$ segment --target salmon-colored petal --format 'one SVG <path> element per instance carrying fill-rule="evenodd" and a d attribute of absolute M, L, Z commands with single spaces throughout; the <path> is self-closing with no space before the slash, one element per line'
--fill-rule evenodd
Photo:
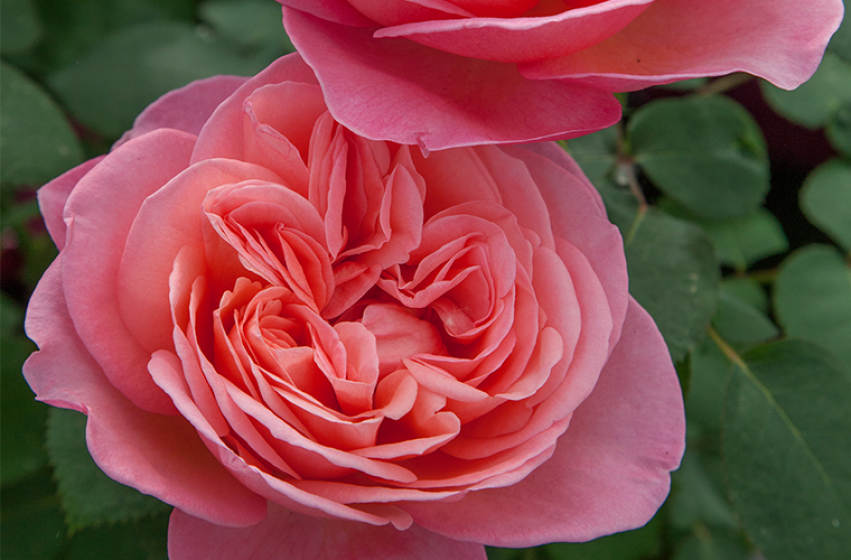
<path fill-rule="evenodd" d="M 196 138 L 188 133 L 169 129 L 161 129 L 128 142 L 111 153 L 83 177 L 69 197 L 65 210 L 67 244 L 62 253 L 63 283 L 69 310 L 77 333 L 112 383 L 136 405 L 146 410 L 172 413 L 174 409 L 167 397 L 152 381 L 146 367 L 150 355 L 120 318 L 119 289 L 116 279 L 123 254 L 124 242 L 144 200 L 159 190 L 174 176 L 186 169 Z"/>
<path fill-rule="evenodd" d="M 76 334 L 66 309 L 59 263 L 55 262 L 48 270 L 31 298 L 27 316 L 27 332 L 40 346 L 40 350 L 31 356 L 24 366 L 24 374 L 39 399 L 53 405 L 77 410 L 88 414 L 86 434 L 89 451 L 99 467 L 113 479 L 221 525 L 246 526 L 259 522 L 265 516 L 265 503 L 233 478 L 202 444 L 192 426 L 181 416 L 156 414 L 139 409 L 112 386 Z"/>
<path fill-rule="evenodd" d="M 612 96 L 595 89 L 552 81 L 527 80 L 520 75 L 515 65 L 470 59 L 432 49 L 404 39 L 373 40 L 371 30 L 341 26 L 289 8 L 284 8 L 284 20 L 288 33 L 304 59 L 316 72 L 330 110 L 335 118 L 357 134 L 374 139 L 385 139 L 405 144 L 417 144 L 426 151 L 486 143 L 505 143 L 573 137 L 614 124 L 620 118 L 620 106 Z"/>
<path fill-rule="evenodd" d="M 676 374 L 668 356 L 666 347 L 651 318 L 632 299 L 621 339 L 610 359 L 593 393 L 576 411 L 568 429 L 559 440 L 552 458 L 517 484 L 503 488 L 468 493 L 464 499 L 447 507 L 437 504 L 407 504 L 406 509 L 421 526 L 452 538 L 488 543 L 496 546 L 525 547 L 556 541 L 587 541 L 606 534 L 640 527 L 650 519 L 667 496 L 670 484 L 669 472 L 677 467 L 684 451 L 685 429 L 682 396 Z"/>
<path fill-rule="evenodd" d="M 553 233 L 577 248 L 590 264 L 604 289 L 614 323 L 609 342 L 610 351 L 618 340 L 628 304 L 628 278 L 622 238 L 618 229 L 607 218 L 600 196 L 572 159 L 556 145 L 550 143 L 549 148 L 540 143 L 530 147 L 508 146 L 503 148 L 506 152 L 525 161 L 550 213 Z"/>
<path fill-rule="evenodd" d="M 161 387 L 171 396 L 180 412 L 195 428 L 221 464 L 249 490 L 266 499 L 285 504 L 291 509 L 305 513 L 352 520 L 379 525 L 391 522 L 386 516 L 376 515 L 343 505 L 301 490 L 293 486 L 286 481 L 269 475 L 239 456 L 219 438 L 192 401 L 185 381 L 181 379 L 180 367 L 177 359 L 162 351 L 157 353 L 152 361 L 152 371 Z M 201 512 L 191 511 L 192 515 L 207 519 Z M 217 522 L 215 518 L 210 518 L 213 523 Z"/>
<path fill-rule="evenodd" d="M 243 160 L 266 167 L 282 177 L 286 186 L 303 196 L 307 194 L 309 173 L 306 165 L 309 137 L 315 122 L 326 110 L 320 89 L 316 85 L 293 82 L 286 82 L 261 86 L 249 94 L 244 103 Z M 287 103 L 281 103 L 281 99 L 287 99 Z"/>
<path fill-rule="evenodd" d="M 532 79 L 559 79 L 612 91 L 631 91 L 654 85 L 703 76 L 715 76 L 741 71 L 760 76 L 785 89 L 793 89 L 808 79 L 816 70 L 829 40 L 841 22 L 843 7 L 842 0 L 827 0 L 819 2 L 802 2 L 798 0 L 719 0 L 697 3 L 690 0 L 655 0 L 649 8 L 614 36 L 582 51 L 553 60 L 541 60 L 521 65 L 521 74 Z"/>
<path fill-rule="evenodd" d="M 254 560 L 277 557 L 285 550 L 289 560 L 338 560 L 346 558 L 368 560 L 486 560 L 484 545 L 454 541 L 415 526 L 403 532 L 389 527 L 373 527 L 363 524 L 314 518 L 292 512 L 270 503 L 268 517 L 259 524 L 247 529 L 227 529 L 200 520 L 178 510 L 173 512 L 169 527 L 169 555 L 172 560 Z"/>
<path fill-rule="evenodd" d="M 205 241 L 202 210 L 204 198 L 210 190 L 220 186 L 252 180 L 276 183 L 281 180 L 278 176 L 264 168 L 238 161 L 218 159 L 199 163 L 184 171 L 175 173 L 170 181 L 142 203 L 137 215 L 128 233 L 116 279 L 109 278 L 119 300 L 119 309 L 127 329 L 148 352 L 171 347 L 171 313 L 169 307 L 169 278 L 176 255 L 186 245 L 203 246 Z"/>
<path fill-rule="evenodd" d="M 278 59 L 258 74 L 248 80 L 223 102 L 215 110 L 198 135 L 198 141 L 192 156 L 192 163 L 207 159 L 220 157 L 240 160 L 244 159 L 244 141 L 246 114 L 244 110 L 244 102 L 256 89 L 268 84 L 279 84 L 285 82 L 292 82 L 300 84 L 317 84 L 314 74 L 299 56 L 286 56 Z M 309 137 L 310 129 L 296 132 L 291 140 Z M 307 146 L 296 142 L 296 146 L 305 157 Z"/>

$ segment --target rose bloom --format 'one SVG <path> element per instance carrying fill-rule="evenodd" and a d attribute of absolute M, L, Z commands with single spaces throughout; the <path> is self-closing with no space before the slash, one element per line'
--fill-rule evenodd
<path fill-rule="evenodd" d="M 761 77 L 789 90 L 807 80 L 817 68 L 828 41 L 843 17 L 843 0 L 295 0 L 277 0 L 284 5 L 284 26 L 307 63 L 315 70 L 330 111 L 338 121 L 363 136 L 419 145 L 428 149 L 574 137 L 612 125 L 620 118 L 620 106 L 610 92 L 623 92 L 685 79 L 744 71 Z"/>
<path fill-rule="evenodd" d="M 169 553 L 174 560 L 362 558 L 485 559 L 483 544 L 524 547 L 547 542 L 584 540 L 644 525 L 663 502 L 685 446 L 682 394 L 665 344 L 649 315 L 630 298 L 621 236 L 608 221 L 600 198 L 574 162 L 556 144 L 462 148 L 423 154 L 416 147 L 363 139 L 331 118 L 312 72 L 296 54 L 280 59 L 254 78 L 215 77 L 170 93 L 148 108 L 112 152 L 63 174 L 38 192 L 48 230 L 60 251 L 30 299 L 26 328 L 41 349 L 25 363 L 25 376 L 41 401 L 87 413 L 87 443 L 94 460 L 109 476 L 174 506 L 169 529 Z"/>

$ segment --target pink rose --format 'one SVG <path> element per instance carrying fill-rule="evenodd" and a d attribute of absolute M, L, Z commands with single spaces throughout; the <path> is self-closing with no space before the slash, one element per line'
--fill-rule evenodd
<path fill-rule="evenodd" d="M 272 559 L 285 549 L 289 558 L 484 558 L 483 543 L 510 547 L 587 539 L 644 525 L 663 501 L 684 447 L 684 414 L 679 385 L 663 340 L 648 315 L 629 297 L 622 241 L 596 193 L 573 161 L 556 144 L 452 149 L 423 156 L 417 148 L 361 138 L 332 119 L 310 68 L 296 54 L 279 60 L 253 79 L 216 77 L 170 93 L 146 109 L 118 147 L 45 185 L 38 194 L 47 226 L 60 251 L 30 301 L 26 330 L 41 348 L 25 365 L 25 375 L 41 401 L 87 413 L 87 443 L 96 463 L 111 477 L 173 505 L 169 546 L 172 559 Z"/>
<path fill-rule="evenodd" d="M 691 78 L 745 71 L 791 90 L 809 78 L 818 66 L 829 39 L 842 20 L 843 0 L 291 0 L 279 0 L 284 6 L 284 24 L 292 40 L 321 83 L 330 111 L 339 122 L 361 135 L 435 149 L 489 143 L 510 143 L 574 137 L 614 124 L 620 118 L 620 106 L 611 94 Z"/>

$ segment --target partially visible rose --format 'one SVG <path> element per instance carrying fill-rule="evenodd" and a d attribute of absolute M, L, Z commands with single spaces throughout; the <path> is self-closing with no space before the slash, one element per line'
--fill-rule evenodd
<path fill-rule="evenodd" d="M 416 144 L 430 150 L 487 143 L 511 143 L 574 137 L 612 125 L 620 118 L 620 106 L 610 92 L 623 92 L 694 77 L 715 76 L 741 71 L 760 76 L 785 89 L 795 88 L 814 74 L 829 39 L 842 20 L 843 0 L 414 0 L 278 0 L 284 7 L 284 24 L 294 44 L 317 75 L 332 114 L 341 124 L 366 137 Z"/>
<path fill-rule="evenodd" d="M 363 139 L 332 119 L 311 70 L 295 54 L 279 60 L 253 79 L 217 77 L 171 92 L 146 110 L 116 148 L 54 180 L 39 191 L 40 207 L 60 253 L 39 284 L 28 307 L 27 331 L 41 348 L 25 365 L 25 375 L 41 401 L 87 413 L 87 442 L 94 460 L 109 476 L 175 506 L 170 525 L 169 550 L 172 560 L 296 558 L 485 558 L 483 545 L 528 546 L 553 541 L 583 540 L 643 525 L 663 502 L 684 447 L 684 415 L 679 385 L 666 348 L 651 318 L 629 297 L 622 241 L 595 191 L 572 160 L 556 144 L 452 149 L 423 156 L 416 147 Z"/>

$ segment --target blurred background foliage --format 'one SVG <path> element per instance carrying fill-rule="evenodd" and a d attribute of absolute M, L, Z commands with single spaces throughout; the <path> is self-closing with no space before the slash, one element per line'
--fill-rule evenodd
<path fill-rule="evenodd" d="M 851 25 L 841 27 L 814 78 L 791 93 L 744 75 L 691 81 L 622 96 L 626 116 L 620 125 L 564 144 L 600 190 L 612 219 L 624 235 L 632 293 L 656 319 L 676 363 L 686 399 L 689 447 L 666 504 L 645 528 L 580 544 L 553 544 L 526 550 L 488 549 L 491 560 L 739 560 L 846 559 L 851 548 L 851 35 Z M 34 192 L 40 185 L 90 157 L 105 153 L 143 108 L 165 92 L 199 78 L 217 74 L 252 75 L 293 48 L 282 29 L 279 5 L 273 0 L 2 0 L 0 18 L 0 215 L 2 219 L 2 295 L 0 301 L 2 556 L 7 560 L 165 559 L 169 506 L 111 481 L 98 470 L 86 452 L 83 415 L 38 404 L 20 374 L 21 365 L 34 347 L 21 328 L 27 299 L 56 252 L 39 216 Z"/>

